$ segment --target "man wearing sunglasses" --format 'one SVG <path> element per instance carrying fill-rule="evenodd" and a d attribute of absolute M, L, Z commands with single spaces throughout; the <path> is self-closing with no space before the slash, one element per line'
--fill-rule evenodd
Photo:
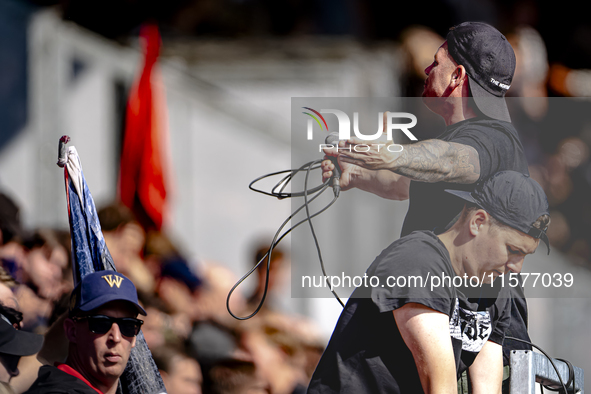
<path fill-rule="evenodd" d="M 114 271 L 106 270 L 89 274 L 83 278 L 71 294 L 69 317 L 64 322 L 64 330 L 69 342 L 68 356 L 65 363 L 54 366 L 44 366 L 40 368 L 38 378 L 26 393 L 30 394 L 45 393 L 65 393 L 114 394 L 117 390 L 119 379 L 125 368 L 143 321 L 136 318 L 138 314 L 146 315 L 145 311 L 139 304 L 135 286 L 127 277 Z"/>

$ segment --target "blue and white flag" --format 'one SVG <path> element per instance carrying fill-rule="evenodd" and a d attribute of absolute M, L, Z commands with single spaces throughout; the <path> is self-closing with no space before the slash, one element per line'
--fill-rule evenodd
<path fill-rule="evenodd" d="M 109 252 L 103 237 L 94 202 L 84 177 L 80 159 L 75 148 L 71 145 L 67 152 L 67 162 L 64 170 L 73 255 L 73 275 L 75 285 L 79 282 L 81 278 L 92 272 L 109 269 L 116 270 L 113 260 Z M 136 346 L 132 349 L 129 361 L 121 378 L 118 393 L 123 394 L 154 394 L 167 393 L 161 377 L 143 336 L 141 330 L 136 339 Z"/>
<path fill-rule="evenodd" d="M 74 146 L 68 148 L 68 159 L 65 170 L 66 192 L 73 253 L 73 276 L 75 285 L 87 274 L 106 269 L 115 270 L 114 263 L 104 240 L 94 202 L 84 177 L 80 159 Z"/>

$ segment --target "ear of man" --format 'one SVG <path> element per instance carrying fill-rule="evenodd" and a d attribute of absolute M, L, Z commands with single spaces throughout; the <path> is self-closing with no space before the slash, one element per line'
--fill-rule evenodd
<path fill-rule="evenodd" d="M 70 318 L 66 318 L 63 323 L 64 332 L 65 332 L 67 338 L 70 343 L 76 343 L 77 332 L 76 323 Z"/>
<path fill-rule="evenodd" d="M 450 81 L 450 88 L 453 90 L 460 88 L 466 83 L 467 79 L 467 74 L 465 69 L 464 66 L 460 65 L 456 65 L 454 70 L 452 73 Z"/>
<path fill-rule="evenodd" d="M 469 224 L 469 231 L 472 236 L 477 236 L 484 228 L 488 227 L 491 223 L 490 216 L 485 210 L 481 209 L 477 209 L 470 213 L 470 216 L 468 220 Z"/>

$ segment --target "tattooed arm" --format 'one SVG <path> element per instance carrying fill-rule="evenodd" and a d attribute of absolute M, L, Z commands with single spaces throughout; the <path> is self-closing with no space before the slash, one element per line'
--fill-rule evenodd
<path fill-rule="evenodd" d="M 341 181 L 342 190 L 357 188 L 377 195 L 384 198 L 395 200 L 408 200 L 410 180 L 426 182 L 438 182 L 442 181 L 467 184 L 476 182 L 480 174 L 479 154 L 473 147 L 467 145 L 433 139 L 423 141 L 409 145 L 403 145 L 402 152 L 390 152 L 387 145 L 378 146 L 373 144 L 370 150 L 362 149 L 355 151 L 354 146 L 365 142 L 352 138 L 347 145 L 351 145 L 351 152 L 342 148 L 346 146 L 343 142 L 338 153 L 334 148 L 324 150 L 327 156 L 338 156 L 342 172 Z M 322 162 L 323 181 L 331 177 L 334 166 L 331 161 L 326 160 Z M 391 151 L 399 150 L 399 146 L 392 146 Z"/>
<path fill-rule="evenodd" d="M 354 164 L 369 170 L 388 170 L 413 180 L 432 183 L 444 181 L 448 182 L 468 184 L 476 182 L 480 175 L 480 169 L 478 153 L 473 147 L 462 144 L 432 139 L 409 145 L 397 145 L 403 147 L 402 152 L 392 152 L 387 149 L 391 146 L 385 145 L 378 149 L 377 145 L 371 146 L 371 149 L 363 149 L 347 151 L 340 150 L 340 160 L 346 163 Z M 353 147 L 359 142 L 352 139 L 348 143 Z M 391 145 L 393 150 L 398 147 Z"/>
<path fill-rule="evenodd" d="M 477 181 L 480 175 L 480 168 L 478 152 L 472 147 L 467 145 L 456 143 L 437 140 L 429 140 L 410 145 L 405 145 L 403 150 L 400 155 L 394 162 L 394 166 L 391 170 L 397 173 L 418 181 L 431 182 L 438 182 L 442 181 L 466 184 L 473 183 Z"/>

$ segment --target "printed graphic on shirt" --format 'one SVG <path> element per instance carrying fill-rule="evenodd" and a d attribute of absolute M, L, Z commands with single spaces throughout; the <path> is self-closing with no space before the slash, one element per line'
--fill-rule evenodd
<path fill-rule="evenodd" d="M 462 351 L 479 352 L 487 341 L 492 331 L 491 318 L 488 311 L 471 311 L 460 307 L 458 298 L 456 298 L 454 310 L 453 314 L 450 319 L 450 335 L 454 338 L 462 341 Z"/>

